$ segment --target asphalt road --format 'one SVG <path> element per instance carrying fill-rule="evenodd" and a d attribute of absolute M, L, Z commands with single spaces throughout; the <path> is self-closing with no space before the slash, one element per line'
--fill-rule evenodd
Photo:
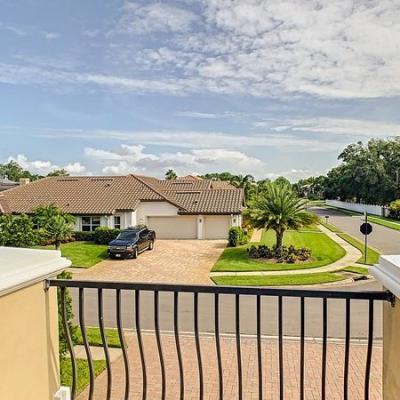
<path fill-rule="evenodd" d="M 332 338 L 343 338 L 345 326 L 345 300 L 328 300 L 328 336 Z M 283 298 L 283 330 L 285 336 L 299 336 L 300 316 L 300 303 L 298 298 Z M 306 337 L 322 337 L 322 299 L 306 299 L 306 325 Z M 367 301 L 353 300 L 351 304 L 351 335 L 355 338 L 363 338 L 367 337 L 368 309 Z M 241 296 L 240 305 L 240 325 L 242 334 L 256 334 L 256 311 L 255 298 L 247 296 Z M 235 297 L 230 295 L 220 295 L 220 332 L 230 334 L 235 332 Z M 276 336 L 277 332 L 277 298 L 263 297 L 262 302 L 262 334 Z M 199 328 L 201 332 L 214 332 L 214 300 L 212 295 L 199 294 Z M 179 298 L 179 324 L 181 332 L 193 332 L 193 294 L 181 294 Z M 160 306 L 159 311 L 160 327 L 161 331 L 173 331 L 173 296 L 168 293 L 160 293 Z M 142 330 L 154 330 L 154 311 L 153 294 L 149 292 L 143 292 L 141 296 L 140 313 Z M 98 326 L 97 301 L 97 292 L 88 288 L 85 292 L 85 318 L 87 326 Z M 134 294 L 129 292 L 122 292 L 122 314 L 123 326 L 128 329 L 135 328 L 134 319 Z M 116 309 L 115 292 L 104 290 L 104 317 L 105 325 L 109 327 L 116 327 Z M 375 308 L 375 325 L 374 336 L 381 337 L 382 332 L 382 306 L 377 302 Z M 366 290 L 380 290 L 380 286 L 375 283 L 365 283 L 354 286 L 344 287 L 336 289 L 353 291 Z M 76 289 L 71 289 L 73 300 L 73 308 L 76 316 L 78 315 L 77 298 L 77 293 Z"/>
<path fill-rule="evenodd" d="M 371 223 L 373 227 L 373 232 L 368 237 L 368 243 L 382 254 L 400 254 L 400 232 L 377 224 Z M 360 233 L 359 228 L 362 222 L 362 216 L 349 216 L 333 209 L 314 207 L 309 210 L 322 217 L 328 215 L 329 217 L 329 222 L 336 226 L 345 232 L 348 233 L 362 241 L 364 240 L 364 236 Z"/>

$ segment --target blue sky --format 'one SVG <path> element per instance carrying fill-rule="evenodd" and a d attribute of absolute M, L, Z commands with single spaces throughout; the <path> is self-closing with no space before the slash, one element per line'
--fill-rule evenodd
<path fill-rule="evenodd" d="M 118 174 L 135 173 L 161 175 L 170 167 L 180 174 L 230 170 L 235 173 L 251 173 L 259 178 L 283 175 L 293 180 L 315 174 L 320 174 L 337 164 L 337 155 L 346 144 L 361 140 L 400 135 L 400 2 L 387 0 L 353 1 L 218 0 L 144 1 L 90 1 L 0 0 L 0 162 L 14 159 L 30 170 L 44 174 L 55 168 L 65 167 L 72 174 Z"/>

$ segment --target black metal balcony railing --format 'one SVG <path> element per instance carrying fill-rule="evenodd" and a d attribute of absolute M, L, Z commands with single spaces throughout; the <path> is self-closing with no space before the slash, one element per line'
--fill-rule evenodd
<path fill-rule="evenodd" d="M 130 385 L 129 362 L 121 314 L 121 291 L 132 291 L 135 296 L 135 309 L 134 316 L 142 373 L 142 399 L 146 399 L 148 389 L 146 360 L 142 337 L 140 310 L 141 292 L 153 292 L 154 328 L 161 374 L 161 399 L 165 399 L 167 386 L 166 369 L 161 339 L 159 317 L 159 292 L 173 293 L 173 316 L 174 338 L 179 369 L 179 398 L 184 400 L 185 390 L 185 381 L 180 340 L 178 313 L 180 293 L 193 294 L 193 322 L 199 386 L 198 398 L 203 400 L 204 392 L 203 359 L 201 353 L 199 323 L 199 294 L 214 295 L 214 310 L 210 310 L 213 314 L 216 352 L 218 372 L 218 398 L 222 400 L 224 396 L 224 380 L 220 336 L 220 295 L 232 295 L 235 299 L 235 332 L 237 371 L 237 399 L 247 398 L 243 391 L 243 372 L 241 347 L 240 296 L 251 296 L 255 298 L 256 333 L 255 331 L 258 377 L 258 399 L 264 399 L 263 374 L 264 367 L 261 348 L 262 334 L 261 330 L 262 316 L 261 298 L 267 296 L 277 298 L 278 310 L 277 318 L 279 393 L 279 399 L 284 400 L 284 386 L 285 382 L 283 357 L 284 353 L 283 310 L 283 297 L 299 298 L 299 310 L 300 322 L 299 331 L 300 350 L 299 391 L 298 398 L 305 400 L 305 298 L 322 299 L 322 355 L 320 392 L 322 400 L 326 398 L 326 379 L 328 328 L 328 299 L 343 299 L 345 303 L 345 329 L 343 385 L 343 399 L 349 399 L 349 368 L 350 346 L 351 302 L 361 300 L 368 302 L 368 330 L 364 382 L 363 388 L 364 399 L 368 400 L 370 395 L 370 379 L 374 324 L 374 301 L 386 301 L 393 302 L 393 296 L 390 292 L 380 291 L 348 292 L 341 291 L 305 290 L 216 286 L 201 286 L 158 284 L 64 280 L 50 280 L 48 285 L 58 287 L 61 293 L 65 335 L 68 341 L 72 367 L 72 399 L 76 398 L 77 378 L 77 370 L 76 359 L 66 318 L 66 308 L 65 297 L 67 288 L 79 288 L 79 322 L 88 363 L 90 382 L 88 398 L 93 399 L 95 381 L 94 368 L 87 336 L 84 313 L 85 303 L 85 289 L 97 290 L 98 320 L 107 367 L 107 381 L 106 400 L 111 399 L 112 379 L 110 356 L 105 331 L 103 309 L 103 290 L 112 290 L 116 292 L 116 323 L 122 348 L 125 376 L 124 400 L 129 399 Z"/>

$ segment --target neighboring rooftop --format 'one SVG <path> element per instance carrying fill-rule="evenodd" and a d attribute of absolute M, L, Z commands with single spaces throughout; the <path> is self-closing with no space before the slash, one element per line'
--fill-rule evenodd
<path fill-rule="evenodd" d="M 0 192 L 13 188 L 19 185 L 19 183 L 9 180 L 7 176 L 6 177 L 0 178 Z"/>
<path fill-rule="evenodd" d="M 0 194 L 0 212 L 7 213 L 30 213 L 35 207 L 46 204 L 55 204 L 66 212 L 73 214 L 111 214 L 117 211 L 136 209 L 140 201 L 166 201 L 176 206 L 181 214 L 231 214 L 240 213 L 243 206 L 244 198 L 243 191 L 226 182 L 217 182 L 190 176 L 179 178 L 175 180 L 163 180 L 152 177 L 133 175 L 121 176 L 52 177 L 39 180 L 26 185 L 22 185 L 6 191 Z"/>

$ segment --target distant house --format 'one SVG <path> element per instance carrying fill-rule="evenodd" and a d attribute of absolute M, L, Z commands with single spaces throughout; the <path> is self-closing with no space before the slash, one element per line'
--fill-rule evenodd
<path fill-rule="evenodd" d="M 0 178 L 0 192 L 13 188 L 19 185 L 19 183 L 9 180 L 8 177 L 3 177 L 5 178 Z"/>
<path fill-rule="evenodd" d="M 242 222 L 241 214 L 244 204 L 244 190 L 238 189 L 226 182 L 204 180 L 198 177 L 188 176 L 172 180 L 161 180 L 156 178 L 136 175 L 121 176 L 75 177 L 54 177 L 46 178 L 0 193 L 0 212 L 16 214 L 31 213 L 34 208 L 40 205 L 53 204 L 76 217 L 76 231 L 92 231 L 101 226 L 123 229 L 138 224 L 144 224 L 155 231 L 159 239 L 227 239 L 229 227 L 240 226 Z"/>

